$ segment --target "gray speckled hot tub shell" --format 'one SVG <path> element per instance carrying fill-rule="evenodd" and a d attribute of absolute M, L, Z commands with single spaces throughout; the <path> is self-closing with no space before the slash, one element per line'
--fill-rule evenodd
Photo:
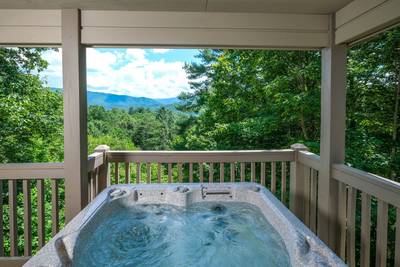
<path fill-rule="evenodd" d="M 79 235 L 84 233 L 85 227 L 95 216 L 99 216 L 106 204 L 116 201 L 121 205 L 154 204 L 169 204 L 179 206 L 186 206 L 200 201 L 246 202 L 258 206 L 265 217 L 281 236 L 288 252 L 292 266 L 346 266 L 343 261 L 339 258 L 274 196 L 265 188 L 254 183 L 216 183 L 214 184 L 153 184 L 131 185 L 117 185 L 109 187 L 101 193 L 83 210 L 38 252 L 36 256 L 32 257 L 24 266 L 68 266 L 72 265 L 74 255 L 74 246 Z"/>

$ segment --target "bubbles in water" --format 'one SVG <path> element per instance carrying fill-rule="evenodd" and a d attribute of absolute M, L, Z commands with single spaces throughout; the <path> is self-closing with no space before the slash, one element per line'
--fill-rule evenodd
<path fill-rule="evenodd" d="M 209 267 L 218 266 L 290 266 L 287 251 L 279 235 L 265 219 L 260 210 L 255 206 L 244 203 L 210 203 L 205 202 L 193 204 L 186 209 L 168 205 L 138 205 L 120 208 L 106 207 L 100 216 L 87 225 L 79 237 L 74 252 L 74 266 L 205 266 Z"/>
<path fill-rule="evenodd" d="M 226 211 L 226 207 L 224 205 L 220 204 L 216 204 L 212 206 L 211 209 L 213 211 L 216 213 L 225 213 Z"/>

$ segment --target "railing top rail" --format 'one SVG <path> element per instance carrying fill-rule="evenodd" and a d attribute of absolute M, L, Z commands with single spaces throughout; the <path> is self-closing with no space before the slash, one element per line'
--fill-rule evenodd
<path fill-rule="evenodd" d="M 280 152 L 289 153 L 294 151 L 291 149 L 273 149 L 271 150 L 184 150 L 180 151 L 176 150 L 111 150 L 106 152 L 109 153 L 124 153 L 147 154 L 236 154 L 238 153 L 243 154 L 266 153 L 275 153 Z"/>
<path fill-rule="evenodd" d="M 337 180 L 349 185 L 368 194 L 378 198 L 388 203 L 400 208 L 400 183 L 396 182 L 380 176 L 370 173 L 342 164 L 333 164 L 332 177 Z"/>
<path fill-rule="evenodd" d="M 31 257 L 29 256 L 14 256 L 6 257 L 2 256 L 4 257 L 0 257 L 0 266 L 4 266 L 13 267 L 21 266 L 27 262 Z"/>
<path fill-rule="evenodd" d="M 55 162 L 57 163 L 8 163 L 0 164 L 0 179 L 27 179 L 48 178 L 64 178 L 64 163 Z"/>
<path fill-rule="evenodd" d="M 104 161 L 104 157 L 102 152 L 94 152 L 88 156 L 88 172 L 95 170 L 98 167 L 102 165 Z"/>
<path fill-rule="evenodd" d="M 290 149 L 285 149 L 281 150 L 235 150 L 213 151 L 107 151 L 107 160 L 110 162 L 149 162 L 172 163 L 199 162 L 255 162 L 290 161 L 294 161 L 294 151 Z"/>
<path fill-rule="evenodd" d="M 298 154 L 298 159 L 300 162 L 301 163 L 314 169 L 319 171 L 320 169 L 320 156 L 308 151 L 299 151 Z"/>

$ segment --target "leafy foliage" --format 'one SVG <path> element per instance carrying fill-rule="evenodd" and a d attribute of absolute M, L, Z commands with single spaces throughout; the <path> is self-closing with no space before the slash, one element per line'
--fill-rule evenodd
<path fill-rule="evenodd" d="M 107 144 L 113 149 L 131 150 L 135 149 L 150 150 L 168 150 L 172 149 L 172 141 L 176 137 L 177 131 L 177 121 L 182 119 L 186 115 L 174 112 L 164 107 L 154 110 L 143 108 L 130 108 L 129 111 L 118 109 L 107 110 L 101 106 L 90 106 L 88 116 L 89 151 L 93 151 L 96 146 L 102 144 Z"/>
<path fill-rule="evenodd" d="M 249 50 L 205 50 L 200 51 L 201 63 L 194 63 L 185 66 L 193 92 L 181 94 L 180 99 L 185 102 L 178 108 L 183 111 L 190 111 L 194 116 L 188 117 L 179 137 L 175 141 L 175 146 L 181 149 L 255 149 L 286 148 L 297 142 L 306 143 L 315 153 L 319 152 L 320 120 L 320 53 L 313 51 L 271 51 Z M 399 137 L 400 53 L 400 28 L 395 28 L 373 40 L 349 49 L 348 60 L 347 128 L 346 153 L 346 161 L 355 167 L 396 179 L 400 172 Z"/>
<path fill-rule="evenodd" d="M 42 49 L 16 48 L 18 49 L 0 48 L 0 162 L 18 162 L 61 161 L 63 158 L 63 130 L 62 95 L 58 93 L 53 92 L 48 88 L 43 85 L 37 73 L 47 67 L 47 62 L 41 58 Z"/>
<path fill-rule="evenodd" d="M 180 110 L 186 110 L 197 113 L 196 122 L 186 129 L 184 137 L 180 141 L 180 146 L 184 146 L 188 149 L 227 149 L 286 148 L 292 143 L 299 141 L 304 142 L 318 140 L 319 132 L 319 120 L 320 56 L 319 52 L 287 51 L 231 50 L 219 50 L 215 51 L 203 50 L 200 55 L 203 65 L 195 64 L 186 66 L 188 77 L 192 79 L 191 86 L 194 92 L 190 94 L 183 94 L 179 97 L 186 102 L 180 106 Z"/>
<path fill-rule="evenodd" d="M 400 28 L 398 27 L 385 33 L 374 39 L 359 45 L 350 49 L 348 59 L 348 84 L 347 125 L 347 161 L 357 167 L 369 171 L 397 180 L 400 173 L 399 136 L 399 106 L 400 84 Z"/>

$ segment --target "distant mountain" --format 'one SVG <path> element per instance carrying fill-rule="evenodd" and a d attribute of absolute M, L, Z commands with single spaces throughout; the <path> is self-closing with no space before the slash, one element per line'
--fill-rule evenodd
<path fill-rule="evenodd" d="M 137 108 L 142 107 L 152 109 L 157 109 L 163 106 L 169 109 L 174 109 L 176 104 L 181 101 L 177 98 L 156 98 L 136 97 L 121 95 L 88 91 L 87 94 L 88 101 L 88 105 L 97 105 L 105 107 L 107 109 L 117 108 L 128 109 L 131 107 Z M 60 89 L 52 88 L 55 90 L 62 90 Z"/>
<path fill-rule="evenodd" d="M 164 105 L 173 105 L 178 103 L 182 101 L 177 98 L 161 98 L 157 99 L 152 99 Z"/>
<path fill-rule="evenodd" d="M 103 106 L 107 109 L 118 108 L 127 109 L 131 107 L 137 108 L 142 107 L 152 109 L 156 109 L 162 106 L 169 108 L 174 108 L 174 105 L 181 101 L 177 98 L 173 98 L 157 99 L 142 97 L 135 97 L 129 96 L 104 93 L 94 92 L 88 91 L 88 105 L 98 105 Z"/>

